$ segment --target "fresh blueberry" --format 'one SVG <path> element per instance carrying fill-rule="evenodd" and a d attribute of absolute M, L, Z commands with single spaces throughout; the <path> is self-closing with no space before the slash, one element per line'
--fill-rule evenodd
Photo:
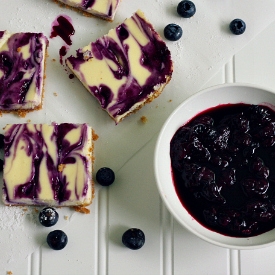
<path fill-rule="evenodd" d="M 164 34 L 165 38 L 171 41 L 175 41 L 179 40 L 182 36 L 182 29 L 179 25 L 172 23 L 170 24 L 168 24 L 164 29 Z"/>
<path fill-rule="evenodd" d="M 192 17 L 196 12 L 196 8 L 195 4 L 192 1 L 184 0 L 180 2 L 177 7 L 177 12 L 181 17 L 188 18 Z"/>
<path fill-rule="evenodd" d="M 240 35 L 244 33 L 246 29 L 246 24 L 243 20 L 239 19 L 235 19 L 230 23 L 229 27 L 232 33 L 236 35 Z"/>
<path fill-rule="evenodd" d="M 4 135 L 2 134 L 0 134 L 0 149 L 3 149 L 4 147 Z"/>
<path fill-rule="evenodd" d="M 103 167 L 99 169 L 96 174 L 96 179 L 99 184 L 103 186 L 108 186 L 112 184 L 114 182 L 115 178 L 115 174 L 111 168 L 105 167 Z"/>
<path fill-rule="evenodd" d="M 137 228 L 131 228 L 124 232 L 124 233 L 122 236 L 122 243 L 127 247 L 133 250 L 137 250 L 141 248 L 144 245 L 145 241 L 145 236 L 143 231 Z"/>
<path fill-rule="evenodd" d="M 51 232 L 50 232 L 47 237 L 47 242 L 50 248 L 54 249 L 55 250 L 61 250 L 66 246 L 68 242 L 68 238 L 66 234 L 61 230 L 55 230 Z"/>
<path fill-rule="evenodd" d="M 59 215 L 54 208 L 48 207 L 47 207 L 40 211 L 39 216 L 39 220 L 42 225 L 46 227 L 50 227 L 56 224 L 59 218 Z"/>

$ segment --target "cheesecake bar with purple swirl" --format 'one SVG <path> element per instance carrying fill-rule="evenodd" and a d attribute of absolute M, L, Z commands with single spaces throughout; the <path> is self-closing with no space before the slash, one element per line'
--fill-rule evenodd
<path fill-rule="evenodd" d="M 6 205 L 37 205 L 60 206 L 86 206 L 91 204 L 94 193 L 94 189 L 92 180 L 93 150 L 93 130 L 86 124 L 61 123 L 63 124 L 14 124 L 6 125 L 4 135 L 4 160 L 3 179 L 4 183 L 3 190 L 3 200 Z"/>
<path fill-rule="evenodd" d="M 173 69 L 173 64 L 170 52 L 165 43 L 149 21 L 147 20 L 142 12 L 139 10 L 114 29 L 110 30 L 108 34 L 82 48 L 77 50 L 76 56 L 71 56 L 66 59 L 66 64 L 81 82 L 84 86 L 97 100 L 101 106 L 117 124 L 127 116 L 141 108 L 145 104 L 151 101 L 160 95 L 166 85 L 171 80 Z"/>
<path fill-rule="evenodd" d="M 20 115 L 24 116 L 29 111 L 42 108 L 42 104 L 44 80 L 45 76 L 45 69 L 46 51 L 49 43 L 47 37 L 40 33 L 10 33 L 7 31 L 0 31 L 0 112 L 16 112 Z"/>
<path fill-rule="evenodd" d="M 119 4 L 120 0 L 68 0 L 54 0 L 55 2 L 59 2 L 83 12 L 93 15 L 105 20 L 109 21 L 113 21 L 116 12 Z"/>

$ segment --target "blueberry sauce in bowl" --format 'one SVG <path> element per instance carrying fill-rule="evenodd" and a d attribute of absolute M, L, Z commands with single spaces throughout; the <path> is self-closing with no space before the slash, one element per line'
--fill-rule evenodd
<path fill-rule="evenodd" d="M 267 246 L 275 242 L 275 93 L 261 87 L 238 84 L 227 84 L 212 87 L 195 94 L 183 102 L 168 118 L 161 129 L 156 143 L 154 159 L 155 178 L 160 195 L 167 208 L 178 222 L 191 232 L 204 240 L 219 246 L 235 249 L 252 249 Z"/>
<path fill-rule="evenodd" d="M 198 115 L 178 129 L 171 141 L 170 157 L 171 157 L 173 179 L 177 193 L 182 203 L 194 218 L 208 228 L 229 236 L 244 237 L 257 235 L 275 228 L 275 112 L 267 107 L 258 105 L 240 104 L 228 104 L 209 109 Z"/>

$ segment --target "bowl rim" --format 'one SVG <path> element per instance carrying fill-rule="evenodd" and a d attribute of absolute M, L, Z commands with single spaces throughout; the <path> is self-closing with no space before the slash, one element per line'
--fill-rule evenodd
<path fill-rule="evenodd" d="M 160 174 L 160 167 L 159 167 L 161 156 L 161 150 L 159 150 L 162 145 L 163 140 L 167 134 L 166 132 L 169 125 L 178 112 L 186 105 L 202 95 L 214 90 L 229 88 L 229 89 L 246 88 L 260 90 L 266 94 L 267 93 L 274 97 L 274 104 L 271 105 L 275 108 L 275 91 L 271 90 L 259 85 L 243 83 L 228 83 L 211 86 L 205 89 L 203 89 L 184 100 L 179 106 L 175 108 L 163 124 L 159 133 L 155 144 L 154 157 L 154 172 L 156 184 L 161 198 L 171 215 L 187 230 L 203 240 L 218 246 L 231 249 L 240 249 L 244 250 L 267 247 L 275 243 L 275 236 L 273 241 L 259 242 L 258 239 L 264 234 L 275 235 L 275 229 L 253 237 L 243 237 L 243 238 L 227 236 L 216 232 L 206 228 L 193 218 L 184 207 L 177 196 L 174 188 L 174 199 L 178 201 L 174 203 L 181 206 L 181 212 L 183 211 L 189 222 L 188 223 L 181 219 L 180 213 L 176 212 L 171 202 L 167 199 L 167 195 L 164 191 L 163 184 Z M 216 237 L 213 239 L 202 233 L 190 225 L 190 223 L 194 224 L 204 231 Z M 217 106 L 219 104 L 214 104 L 211 106 L 204 108 L 197 112 L 198 113 L 209 108 Z M 182 125 L 188 121 L 188 119 L 185 121 L 183 120 L 178 127 Z M 259 104 L 266 103 L 270 107 L 267 102 L 259 102 Z M 227 103 L 219 103 L 223 105 Z M 169 164 L 170 162 L 170 156 L 169 158 Z"/>

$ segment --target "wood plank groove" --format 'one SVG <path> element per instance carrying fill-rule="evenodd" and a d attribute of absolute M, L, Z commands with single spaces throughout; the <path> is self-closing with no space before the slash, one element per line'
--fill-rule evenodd
<path fill-rule="evenodd" d="M 160 225 L 161 229 L 160 234 L 160 252 L 161 250 L 160 257 L 161 266 L 160 269 L 161 275 L 170 275 L 174 274 L 174 259 L 173 257 L 174 253 L 174 249 L 173 242 L 174 244 L 173 231 L 174 231 L 173 224 L 173 218 L 169 211 L 167 209 L 164 203 L 161 200 L 160 207 L 160 221 L 161 219 Z"/>

